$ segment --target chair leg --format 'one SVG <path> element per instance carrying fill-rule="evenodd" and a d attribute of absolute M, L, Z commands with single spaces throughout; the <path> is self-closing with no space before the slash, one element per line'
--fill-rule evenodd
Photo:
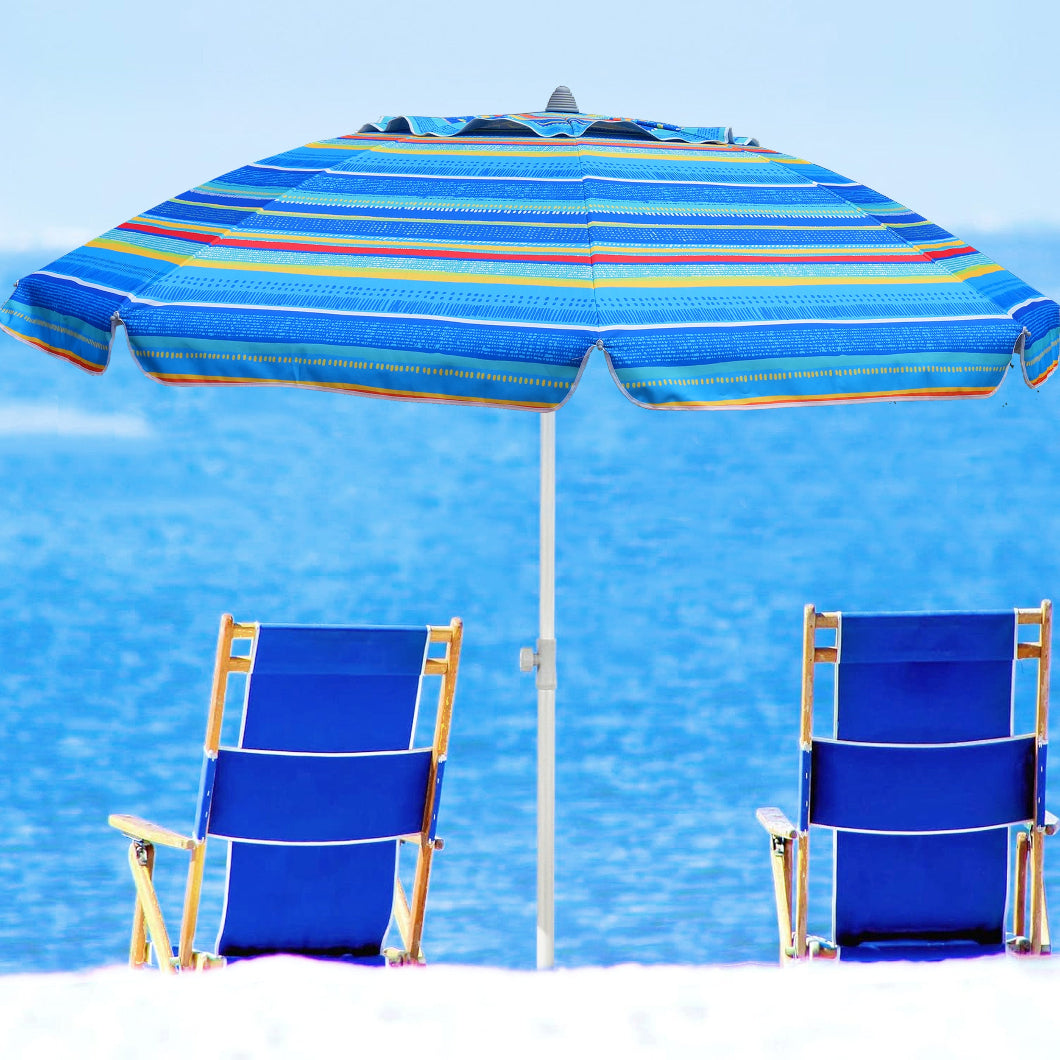
<path fill-rule="evenodd" d="M 423 963 L 421 944 L 427 892 L 429 883 L 434 844 L 424 836 L 420 841 L 420 850 L 413 882 L 413 888 L 410 905 L 410 937 L 408 941 L 408 953 L 410 960 L 416 963 Z"/>
<path fill-rule="evenodd" d="M 779 956 L 782 963 L 789 959 L 792 943 L 791 891 L 792 867 L 791 841 L 785 837 L 773 835 L 771 839 L 771 865 L 774 885 L 779 941 Z"/>
<path fill-rule="evenodd" d="M 402 881 L 399 877 L 396 881 L 393 905 L 393 912 L 405 952 L 408 953 L 411 937 L 411 918 L 409 905 Z"/>
<path fill-rule="evenodd" d="M 153 866 L 153 844 L 135 841 L 130 845 L 129 862 L 136 887 L 139 907 L 146 926 L 159 968 L 163 972 L 172 974 L 177 970 L 173 962 L 171 945 L 148 867 L 149 863 Z"/>
<path fill-rule="evenodd" d="M 808 908 L 809 852 L 809 830 L 799 832 L 797 843 L 794 942 L 794 957 L 799 960 L 808 956 L 807 933 Z"/>
<path fill-rule="evenodd" d="M 1030 842 L 1030 857 L 1031 923 L 1031 953 L 1038 956 L 1042 953 L 1042 932 L 1045 916 L 1043 865 L 1045 831 L 1037 826 L 1031 831 Z"/>
<path fill-rule="evenodd" d="M 199 842 L 191 852 L 188 871 L 179 943 L 179 963 L 182 970 L 192 968 L 195 962 L 194 947 L 194 939 L 197 920 L 206 848 L 205 842 Z"/>
<path fill-rule="evenodd" d="M 1051 954 L 1051 941 L 1048 923 L 1047 905 L 1043 881 L 1043 888 L 1041 898 L 1041 954 L 1046 955 Z"/>
<path fill-rule="evenodd" d="M 149 949 L 143 905 L 137 888 L 134 904 L 132 931 L 129 954 L 129 963 L 131 967 L 141 967 L 149 962 Z M 147 879 L 151 880 L 153 876 L 154 856 L 154 847 L 150 845 L 144 848 L 144 861 L 142 867 Z"/>

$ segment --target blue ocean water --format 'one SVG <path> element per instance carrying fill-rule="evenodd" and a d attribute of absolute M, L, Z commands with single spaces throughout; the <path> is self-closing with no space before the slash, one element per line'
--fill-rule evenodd
<path fill-rule="evenodd" d="M 107 375 L 96 379 L 3 337 L 0 351 L 0 803 L 0 972 L 78 968 L 124 961 L 133 899 L 123 840 L 105 825 L 108 812 L 132 812 L 181 829 L 191 825 L 217 621 L 224 610 L 246 620 L 440 622 L 461 614 L 467 632 L 441 819 L 447 849 L 436 859 L 425 943 L 430 960 L 531 967 L 535 956 L 535 690 L 516 658 L 537 632 L 537 418 L 533 414 L 411 405 L 274 389 L 165 389 L 142 376 L 119 343 Z M 994 608 L 1060 598 L 1060 383 L 1031 393 L 1014 370 L 992 400 L 707 414 L 646 412 L 627 402 L 597 362 L 558 417 L 557 963 L 771 961 L 776 944 L 767 843 L 752 814 L 768 803 L 793 811 L 802 605 L 842 609 Z M 977 244 L 1053 296 L 1060 294 L 1060 253 L 1055 239 L 993 234 Z M 185 865 L 162 851 L 157 877 L 175 921 Z M 217 920 L 220 863 L 211 861 L 199 941 L 208 946 Z M 818 858 L 813 927 L 828 929 L 827 867 Z M 45 263 L 39 254 L 0 259 L 0 283 Z M 1060 847 L 1048 863 L 1049 884 L 1060 887 Z"/>

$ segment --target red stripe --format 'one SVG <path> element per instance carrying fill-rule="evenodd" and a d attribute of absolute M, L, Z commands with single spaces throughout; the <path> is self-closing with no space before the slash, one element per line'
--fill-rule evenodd
<path fill-rule="evenodd" d="M 515 251 L 508 253 L 496 253 L 419 248 L 337 246 L 303 242 L 228 238 L 191 231 L 169 229 L 142 223 L 124 222 L 118 229 L 207 244 L 238 248 L 333 254 L 344 254 L 510 262 L 577 264 L 837 264 L 911 263 L 920 260 L 934 261 L 976 253 L 974 248 L 967 246 L 927 251 L 916 254 L 872 254 L 852 255 L 822 254 L 781 256 L 768 254 L 738 255 L 704 253 L 682 254 L 649 254 L 626 255 L 604 252 L 568 253 Z"/>
<path fill-rule="evenodd" d="M 290 241 L 238 239 L 229 237 L 218 240 L 219 246 L 253 249 L 372 256 L 416 257 L 420 258 L 540 263 L 611 264 L 805 264 L 834 263 L 838 264 L 909 263 L 970 253 L 970 248 L 954 249 L 923 254 L 876 254 L 848 255 L 824 254 L 779 256 L 775 255 L 734 255 L 703 253 L 687 254 L 621 254 L 602 252 L 549 252 L 513 251 L 509 253 L 497 253 L 425 248 L 376 247 L 331 245 Z"/>
<path fill-rule="evenodd" d="M 202 243 L 211 243 L 218 239 L 218 235 L 209 235 L 192 231 L 163 228 L 141 223 L 125 222 L 117 227 L 121 230 L 133 231 L 155 235 L 160 235 L 173 238 Z"/>

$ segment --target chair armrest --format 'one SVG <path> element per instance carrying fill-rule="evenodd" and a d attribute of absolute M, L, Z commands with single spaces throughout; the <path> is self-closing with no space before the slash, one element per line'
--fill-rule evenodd
<path fill-rule="evenodd" d="M 786 816 L 778 807 L 764 807 L 756 810 L 756 817 L 759 822 L 771 835 L 786 839 L 793 839 L 798 836 L 798 832 Z"/>
<path fill-rule="evenodd" d="M 129 838 L 184 850 L 193 850 L 197 845 L 194 839 L 132 815 L 113 814 L 108 817 L 108 823 Z"/>
<path fill-rule="evenodd" d="M 1044 830 L 1046 835 L 1054 835 L 1060 826 L 1060 819 L 1055 815 L 1049 811 L 1045 811 L 1044 820 Z"/>

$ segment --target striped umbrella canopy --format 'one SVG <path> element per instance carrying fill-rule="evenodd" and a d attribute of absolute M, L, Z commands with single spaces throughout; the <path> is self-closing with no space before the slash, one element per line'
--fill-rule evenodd
<path fill-rule="evenodd" d="M 263 383 L 322 387 L 375 396 L 551 410 L 569 397 L 590 348 L 602 349 L 624 394 L 651 408 L 719 408 L 925 397 L 985 396 L 998 386 L 1016 350 L 1029 384 L 1037 385 L 1057 366 L 1059 307 L 958 238 L 879 193 L 796 156 L 764 148 L 721 127 L 692 128 L 574 113 L 547 112 L 491 117 L 383 118 L 353 134 L 311 143 L 242 167 L 148 210 L 21 281 L 0 313 L 6 331 L 93 372 L 105 369 L 114 328 L 121 323 L 142 369 L 165 384 Z"/>
<path fill-rule="evenodd" d="M 855 401 L 989 396 L 1017 354 L 1028 385 L 1037 386 L 1056 369 L 1060 347 L 1060 307 L 960 239 L 880 193 L 795 155 L 767 148 L 722 126 L 692 127 L 580 113 L 567 89 L 558 89 L 543 112 L 446 118 L 390 116 L 338 138 L 313 142 L 241 167 L 149 209 L 20 281 L 0 312 L 0 325 L 15 337 L 94 372 L 104 371 L 118 324 L 143 371 L 165 384 L 292 385 L 387 398 L 499 406 L 542 412 L 541 621 L 537 652 L 526 651 L 525 666 L 537 669 L 539 708 L 539 965 L 552 963 L 552 781 L 555 648 L 553 613 L 554 419 L 550 414 L 570 397 L 591 350 L 601 350 L 621 391 L 636 404 L 659 409 L 753 408 Z"/>

